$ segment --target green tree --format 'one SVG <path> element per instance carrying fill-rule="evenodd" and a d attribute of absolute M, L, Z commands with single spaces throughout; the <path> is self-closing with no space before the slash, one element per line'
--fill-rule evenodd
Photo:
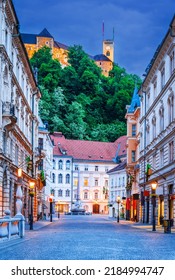
<path fill-rule="evenodd" d="M 78 73 L 78 70 L 80 65 L 80 61 L 85 57 L 87 57 L 87 54 L 83 51 L 82 46 L 77 45 L 73 45 L 75 46 L 69 48 L 68 53 L 68 63 L 74 68 L 77 73 Z"/>
<path fill-rule="evenodd" d="M 122 135 L 126 134 L 126 122 L 125 118 L 126 110 L 126 105 L 130 104 L 135 85 L 140 86 L 141 82 L 140 78 L 135 75 L 126 73 L 126 70 L 118 65 L 114 65 L 109 77 L 102 76 L 101 70 L 87 54 L 83 50 L 81 46 L 74 46 L 69 48 L 68 57 L 69 66 L 62 68 L 59 62 L 53 59 L 49 48 L 45 47 L 36 52 L 30 61 L 33 68 L 38 67 L 38 82 L 42 93 L 42 97 L 39 106 L 40 115 L 43 121 L 47 121 L 51 132 L 60 130 L 67 138 L 78 139 L 83 139 L 103 141 L 114 141 Z"/>
<path fill-rule="evenodd" d="M 83 111 L 82 105 L 75 101 L 69 106 L 68 111 L 68 112 L 65 116 L 65 122 L 67 126 L 67 137 L 71 139 L 85 139 L 86 133 L 86 123 L 84 120 L 85 114 L 86 116 L 84 109 Z"/>
<path fill-rule="evenodd" d="M 51 49 L 46 46 L 45 46 L 43 47 L 36 52 L 34 54 L 30 60 L 31 65 L 32 65 L 34 69 L 35 67 L 39 69 L 42 64 L 43 63 L 47 63 L 45 64 L 49 63 L 50 59 L 51 61 L 52 59 Z"/>
<path fill-rule="evenodd" d="M 39 69 L 39 83 L 46 87 L 48 90 L 52 92 L 56 88 L 59 86 L 59 82 L 61 73 L 61 66 L 59 61 L 57 60 L 53 60 L 53 59 L 46 63 L 42 63 Z"/>

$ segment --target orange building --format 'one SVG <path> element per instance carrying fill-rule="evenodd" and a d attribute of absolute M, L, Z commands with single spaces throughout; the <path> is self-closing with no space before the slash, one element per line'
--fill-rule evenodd
<path fill-rule="evenodd" d="M 140 105 L 140 99 L 139 97 L 137 88 L 135 88 L 132 99 L 131 104 L 132 105 L 127 106 L 127 112 L 125 117 L 127 120 L 127 164 L 126 168 L 127 174 L 127 183 L 126 190 L 127 188 L 126 209 L 126 217 L 128 220 L 139 221 L 139 208 L 140 202 L 139 204 L 140 199 L 139 194 L 139 166 L 138 162 L 139 152 L 139 127 Z"/>
<path fill-rule="evenodd" d="M 27 51 L 29 58 L 31 58 L 36 51 L 45 46 L 51 48 L 52 54 L 54 59 L 58 59 L 62 66 L 64 67 L 68 65 L 68 51 L 69 47 L 57 41 L 55 41 L 54 37 L 50 34 L 46 28 L 45 28 L 38 34 L 30 34 L 22 33 L 21 36 Z M 90 58 L 94 60 L 97 65 L 102 69 L 102 73 L 104 76 L 108 76 L 113 67 L 114 49 L 114 42 L 111 40 L 104 40 L 103 43 L 103 54 L 93 56 L 89 56 Z"/>
<path fill-rule="evenodd" d="M 58 59 L 63 67 L 68 65 L 67 58 L 68 50 L 68 46 L 65 45 L 54 40 L 54 37 L 50 34 L 46 28 L 44 28 L 43 31 L 38 34 L 27 34 L 23 33 L 21 34 L 23 42 L 24 42 L 29 58 L 31 58 L 36 51 L 45 46 L 51 48 L 53 57 L 54 59 Z"/>
<path fill-rule="evenodd" d="M 111 71 L 113 67 L 113 63 L 108 57 L 103 54 L 99 54 L 101 55 L 95 55 L 94 58 L 95 62 L 99 68 L 100 67 L 102 69 L 102 73 L 104 76 L 108 76 L 109 75 L 109 71 Z"/>

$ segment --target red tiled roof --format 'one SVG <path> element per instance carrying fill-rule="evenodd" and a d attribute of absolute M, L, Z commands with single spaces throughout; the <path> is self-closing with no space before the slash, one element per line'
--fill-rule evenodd
<path fill-rule="evenodd" d="M 74 140 L 66 139 L 62 133 L 60 132 L 55 132 L 51 137 L 54 143 L 54 155 L 64 155 L 61 151 L 61 149 L 65 151 L 66 151 L 66 155 L 71 156 L 75 159 L 87 160 L 104 161 L 111 161 L 116 157 L 116 153 L 118 153 L 118 156 L 125 156 L 126 154 L 126 136 L 122 136 L 112 143 L 113 142 L 104 142 L 92 141 L 78 140 Z"/>

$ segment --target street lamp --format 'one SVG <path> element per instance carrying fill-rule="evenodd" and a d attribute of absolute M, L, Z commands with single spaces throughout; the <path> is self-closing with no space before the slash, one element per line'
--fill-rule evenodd
<path fill-rule="evenodd" d="M 119 206 L 121 199 L 120 201 L 120 196 L 117 196 L 117 197 L 116 201 L 118 205 L 118 210 L 117 221 L 119 224 Z"/>
<path fill-rule="evenodd" d="M 33 230 L 33 202 L 34 192 L 35 182 L 30 181 L 29 184 L 29 193 L 31 200 L 31 206 L 30 221 L 30 230 Z"/>
<path fill-rule="evenodd" d="M 152 202 L 153 210 L 152 214 L 153 212 L 152 221 L 152 231 L 156 231 L 156 224 L 155 215 L 156 201 L 156 191 L 157 183 L 152 183 Z"/>
<path fill-rule="evenodd" d="M 52 222 L 52 213 L 53 209 L 52 211 L 53 197 L 55 197 L 51 194 L 49 197 L 50 207 L 50 222 Z"/>

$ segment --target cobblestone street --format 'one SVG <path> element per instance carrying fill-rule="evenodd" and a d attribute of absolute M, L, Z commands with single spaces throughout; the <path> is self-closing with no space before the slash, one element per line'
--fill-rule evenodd
<path fill-rule="evenodd" d="M 106 260 L 158 260 L 175 260 L 175 235 L 173 229 L 171 234 L 165 234 L 162 228 L 158 227 L 156 232 L 152 232 L 151 226 L 133 223 L 122 220 L 119 224 L 114 220 L 109 219 L 107 216 L 94 215 L 90 216 L 66 216 L 62 215 L 59 220 L 55 218 L 52 223 L 46 222 L 42 222 L 35 223 L 33 231 L 26 230 L 26 234 L 24 239 L 15 239 L 8 242 L 0 242 L 0 259 L 3 260 L 38 260 Z"/>

